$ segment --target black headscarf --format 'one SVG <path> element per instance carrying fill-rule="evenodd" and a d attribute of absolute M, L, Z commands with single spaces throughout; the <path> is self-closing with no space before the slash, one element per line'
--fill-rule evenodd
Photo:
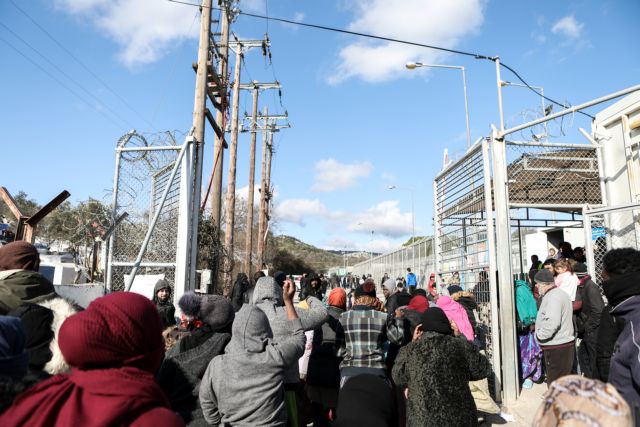
<path fill-rule="evenodd" d="M 348 379 L 340 391 L 337 410 L 337 418 L 334 427 L 343 427 L 360 425 L 370 427 L 394 427 L 398 425 L 398 420 L 396 408 L 396 399 L 391 387 L 386 380 L 378 376 L 367 374 L 361 374 Z"/>
<path fill-rule="evenodd" d="M 431 307 L 422 313 L 422 328 L 424 332 L 430 331 L 439 333 L 447 335 L 453 335 L 450 322 L 442 309 L 438 307 Z"/>

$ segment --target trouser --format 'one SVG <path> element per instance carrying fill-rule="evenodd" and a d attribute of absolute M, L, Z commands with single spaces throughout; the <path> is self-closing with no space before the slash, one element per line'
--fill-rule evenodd
<path fill-rule="evenodd" d="M 586 377 L 595 379 L 599 378 L 596 361 L 596 345 L 597 337 L 594 332 L 586 332 L 578 348 L 577 353 L 581 371 Z"/>
<path fill-rule="evenodd" d="M 549 387 L 552 382 L 561 377 L 571 374 L 572 369 L 575 356 L 575 344 L 573 341 L 570 345 L 557 348 L 542 348 L 544 357 L 546 374 L 546 382 Z"/>

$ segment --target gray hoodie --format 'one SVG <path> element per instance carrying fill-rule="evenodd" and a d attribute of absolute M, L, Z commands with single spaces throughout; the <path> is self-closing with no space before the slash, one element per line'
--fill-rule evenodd
<path fill-rule="evenodd" d="M 282 295 L 282 289 L 275 281 L 272 277 L 262 277 L 257 282 L 255 288 L 252 302 L 266 314 L 276 342 L 283 338 L 289 337 L 290 332 L 288 326 L 287 316 Z M 321 301 L 314 297 L 310 297 L 305 300 L 309 306 L 309 310 L 303 309 L 296 309 L 297 313 L 304 331 L 310 331 L 323 324 L 328 318 L 328 313 Z M 285 374 L 285 384 L 297 383 L 300 381 L 299 372 L 299 368 L 297 363 L 292 363 L 287 368 Z"/>
<path fill-rule="evenodd" d="M 209 364 L 200 385 L 199 398 L 205 420 L 212 425 L 257 426 L 284 426 L 287 418 L 285 409 L 283 380 L 285 368 L 295 363 L 304 353 L 305 336 L 299 319 L 286 321 L 287 334 L 276 343 L 273 339 L 273 335 L 267 317 L 263 311 L 253 305 L 244 305 L 236 314 L 232 329 L 232 338 L 225 350 L 225 354 L 214 358 Z"/>

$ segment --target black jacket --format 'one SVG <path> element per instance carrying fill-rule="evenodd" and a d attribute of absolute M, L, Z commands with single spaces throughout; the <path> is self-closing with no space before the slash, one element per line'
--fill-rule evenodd
<path fill-rule="evenodd" d="M 386 301 L 385 306 L 388 314 L 393 314 L 397 308 L 408 305 L 412 297 L 409 293 L 403 290 L 404 291 L 398 291 L 391 295 L 389 299 Z"/>
<path fill-rule="evenodd" d="M 587 336 L 591 336 L 595 334 L 600 323 L 600 317 L 604 306 L 604 302 L 598 287 L 591 279 L 588 274 L 579 281 L 578 292 L 582 301 L 582 305 L 580 310 L 577 315 L 578 331 Z"/>
<path fill-rule="evenodd" d="M 326 322 L 314 329 L 312 352 L 309 359 L 306 381 L 308 385 L 325 387 L 338 388 L 340 381 L 340 375 L 339 366 L 342 359 L 337 354 L 342 342 L 344 341 L 344 331 L 339 319 L 344 310 L 330 305 L 327 309 L 329 316 Z"/>
<path fill-rule="evenodd" d="M 233 287 L 231 297 L 231 303 L 234 308 L 235 312 L 239 311 L 244 303 L 251 303 L 247 299 L 248 295 L 247 293 L 251 287 L 248 279 L 247 275 L 243 273 L 239 273 L 237 276 L 236 281 Z"/>

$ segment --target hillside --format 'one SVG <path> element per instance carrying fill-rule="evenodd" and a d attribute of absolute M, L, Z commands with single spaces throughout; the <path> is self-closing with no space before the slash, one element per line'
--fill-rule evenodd
<path fill-rule="evenodd" d="M 303 260 L 317 272 L 322 272 L 331 267 L 341 266 L 345 263 L 341 251 L 332 251 L 321 249 L 309 244 L 303 242 L 293 237 L 284 235 L 273 236 L 273 249 L 276 251 L 283 250 L 295 257 Z M 362 252 L 346 251 L 346 259 L 347 265 L 353 265 L 366 259 L 367 258 Z"/>

